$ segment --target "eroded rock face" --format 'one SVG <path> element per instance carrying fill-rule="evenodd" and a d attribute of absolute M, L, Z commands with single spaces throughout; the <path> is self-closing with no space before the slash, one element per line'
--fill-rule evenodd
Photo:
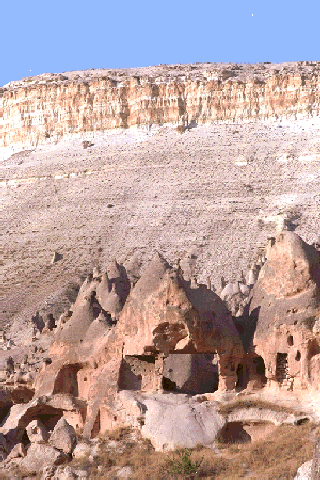
<path fill-rule="evenodd" d="M 127 70 L 92 70 L 81 72 L 67 72 L 62 75 L 46 74 L 11 83 L 1 88 L 0 105 L 1 121 L 0 147 L 7 147 L 12 145 L 29 146 L 58 139 L 67 134 L 163 123 L 199 124 L 219 120 L 237 120 L 247 118 L 275 118 L 282 115 L 319 115 L 319 62 L 297 62 L 275 65 L 219 65 L 215 64 L 162 66 Z"/>
<path fill-rule="evenodd" d="M 74 428 L 62 417 L 55 426 L 50 438 L 50 442 L 52 446 L 61 451 L 67 454 L 71 453 L 76 443 L 76 434 Z"/>
<path fill-rule="evenodd" d="M 317 327 L 320 309 L 320 270 L 319 251 L 313 246 L 308 245 L 294 232 L 284 231 L 277 236 L 275 244 L 271 249 L 267 261 L 261 270 L 258 280 L 253 289 L 250 301 L 250 319 L 255 325 L 253 344 L 254 351 L 263 358 L 266 369 L 266 377 L 275 385 L 291 390 L 311 387 L 318 390 L 320 385 L 319 370 L 320 337 Z"/>
<path fill-rule="evenodd" d="M 156 255 L 148 268 L 137 283 L 123 309 L 117 328 L 124 338 L 124 354 L 129 355 L 140 355 L 160 351 L 167 355 L 174 352 L 211 353 L 218 349 L 220 354 L 230 352 L 236 343 L 241 351 L 242 345 L 229 313 L 220 298 L 211 291 L 199 288 L 190 288 L 190 282 L 185 282 L 179 273 L 167 267 L 161 257 Z"/>
<path fill-rule="evenodd" d="M 1 431 L 11 443 L 21 443 L 25 433 L 33 443 L 47 442 L 47 436 L 41 431 L 52 432 L 50 445 L 68 455 L 74 449 L 76 432 L 91 437 L 122 425 L 141 427 L 157 448 L 164 449 L 183 444 L 180 434 L 204 417 L 213 429 L 210 433 L 206 425 L 184 442 L 184 446 L 193 446 L 200 439 L 210 445 L 222 424 L 213 404 L 206 404 L 207 397 L 219 399 L 244 389 L 250 391 L 274 387 L 319 395 L 320 355 L 319 338 L 320 278 L 319 249 L 305 243 L 294 232 L 284 231 L 278 235 L 268 251 L 268 259 L 260 263 L 259 276 L 248 297 L 247 312 L 233 320 L 226 302 L 205 285 L 198 284 L 188 265 L 178 263 L 174 268 L 157 252 L 135 285 L 130 286 L 124 267 L 113 260 L 102 274 L 97 268 L 84 282 L 70 311 L 52 332 L 54 339 L 35 384 L 35 397 L 27 403 L 11 407 Z M 173 418 L 188 418 L 179 435 L 172 428 Z M 190 404 L 185 402 L 185 393 L 196 395 Z M 241 338 L 247 340 L 245 333 L 251 340 L 244 350 Z M 240 418 L 230 415 L 229 422 L 238 422 Z M 164 390 L 181 394 L 163 396 Z M 54 455 L 53 463 L 64 458 Z M 246 330 L 240 337 L 240 326 Z M 168 412 L 165 422 L 163 412 Z"/>
<path fill-rule="evenodd" d="M 164 358 L 175 353 L 194 355 L 201 354 L 216 355 L 218 364 L 215 368 L 215 384 L 209 389 L 231 390 L 235 388 L 237 380 L 237 367 L 243 361 L 244 353 L 241 341 L 230 314 L 222 300 L 210 290 L 198 286 L 191 281 L 184 280 L 179 269 L 173 269 L 160 254 L 156 253 L 152 261 L 126 299 L 117 323 L 109 324 L 103 316 L 105 311 L 99 302 L 106 304 L 110 294 L 110 280 L 116 286 L 116 279 L 127 278 L 120 266 L 114 261 L 104 276 L 96 273 L 84 282 L 72 310 L 72 315 L 67 322 L 59 327 L 50 351 L 51 364 L 45 364 L 37 379 L 36 394 L 57 395 L 71 395 L 86 402 L 87 410 L 84 432 L 89 436 L 113 425 L 117 410 L 116 398 L 119 388 L 149 391 L 160 391 L 167 386 L 164 382 Z M 81 424 L 78 416 L 69 421 L 75 428 Z M 119 286 L 119 297 L 121 302 L 121 286 L 126 293 L 126 285 L 123 281 Z M 203 391 L 199 383 L 193 388 Z"/>

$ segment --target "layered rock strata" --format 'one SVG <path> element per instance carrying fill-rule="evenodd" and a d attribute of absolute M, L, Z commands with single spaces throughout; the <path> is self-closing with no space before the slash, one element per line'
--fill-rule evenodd
<path fill-rule="evenodd" d="M 0 89 L 0 147 L 23 148 L 57 140 L 68 134 L 93 132 L 137 126 L 147 126 L 169 123 L 177 123 L 187 126 L 217 121 L 276 118 L 283 116 L 305 117 L 320 115 L 320 62 L 301 62 L 277 64 L 266 63 L 253 65 L 233 64 L 215 64 L 175 65 L 123 70 L 92 70 L 59 74 L 45 74 L 11 82 Z"/>

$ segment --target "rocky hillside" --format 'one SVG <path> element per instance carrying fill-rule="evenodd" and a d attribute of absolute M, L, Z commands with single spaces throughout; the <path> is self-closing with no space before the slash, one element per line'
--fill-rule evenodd
<path fill-rule="evenodd" d="M 175 65 L 119 70 L 109 70 L 105 69 L 46 74 L 11 82 L 0 89 L 0 147 L 19 147 L 36 146 L 44 142 L 55 141 L 68 134 L 99 131 L 136 126 L 150 127 L 155 124 L 195 122 L 199 124 L 222 120 L 234 122 L 238 120 L 276 118 L 283 116 L 317 116 L 320 111 L 320 62 L 297 62 L 278 64 L 265 63 L 261 64 L 211 64 Z"/>
<path fill-rule="evenodd" d="M 320 323 L 320 62 L 298 62 L 285 64 L 233 65 L 200 64 L 151 67 L 126 70 L 95 70 L 43 75 L 12 82 L 0 89 L 0 152 L 3 194 L 3 301 L 0 312 L 0 464 L 0 477 L 43 474 L 43 478 L 86 478 L 97 474 L 109 478 L 145 478 L 134 463 L 112 457 L 112 444 L 123 454 L 128 445 L 112 442 L 110 433 L 125 428 L 136 449 L 145 446 L 148 462 L 156 450 L 203 447 L 209 460 L 201 474 L 221 478 L 212 452 L 216 452 L 218 462 L 225 460 L 216 443 L 250 443 L 264 462 L 251 462 L 251 450 L 244 451 L 240 466 L 232 460 L 222 470 L 224 478 L 238 475 L 262 478 L 261 469 L 269 467 L 270 479 L 281 475 L 273 452 L 287 457 L 281 468 L 293 477 L 299 465 L 319 474 L 319 439 L 311 456 L 311 443 L 319 436 Z M 278 437 L 277 425 L 283 426 L 288 445 L 255 448 L 256 439 Z M 140 434 L 154 446 L 142 442 Z M 79 460 L 87 467 L 83 473 Z"/>
<path fill-rule="evenodd" d="M 44 75 L 11 82 L 0 89 L 0 153 L 3 194 L 4 246 L 4 301 L 0 314 L 0 327 L 11 324 L 15 314 L 19 331 L 22 319 L 28 320 L 36 307 L 41 310 L 60 303 L 60 314 L 67 304 L 66 286 L 70 281 L 71 298 L 74 287 L 94 265 L 102 265 L 114 256 L 122 263 L 132 263 L 137 272 L 147 264 L 156 248 L 172 262 L 184 255 L 194 255 L 194 271 L 204 283 L 209 275 L 214 287 L 220 289 L 220 279 L 235 281 L 266 245 L 267 236 L 273 234 L 277 222 L 285 217 L 308 243 L 316 241 L 320 231 L 319 206 L 320 125 L 319 120 L 319 61 L 279 64 L 235 65 L 204 64 L 163 66 L 123 70 L 93 70 Z M 50 263 L 55 250 L 60 256 L 58 262 Z"/>

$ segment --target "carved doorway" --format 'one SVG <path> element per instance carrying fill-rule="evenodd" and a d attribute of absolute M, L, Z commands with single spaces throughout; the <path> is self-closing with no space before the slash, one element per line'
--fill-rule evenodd
<path fill-rule="evenodd" d="M 287 379 L 288 375 L 288 369 L 287 354 L 285 353 L 277 353 L 276 366 L 276 375 L 277 381 L 281 384 Z"/>

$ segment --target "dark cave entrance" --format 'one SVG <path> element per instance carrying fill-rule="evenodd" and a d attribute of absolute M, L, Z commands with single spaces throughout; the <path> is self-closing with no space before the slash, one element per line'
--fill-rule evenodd
<path fill-rule="evenodd" d="M 260 356 L 253 358 L 253 362 L 255 369 L 255 373 L 259 375 L 264 377 L 265 375 L 265 364 L 263 358 Z"/>
<path fill-rule="evenodd" d="M 217 441 L 221 444 L 236 444 L 251 443 L 251 437 L 246 431 L 243 426 L 243 422 L 230 422 L 223 426 L 219 433 L 217 437 Z"/>
<path fill-rule="evenodd" d="M 237 379 L 236 385 L 236 389 L 242 390 L 241 389 L 245 388 L 246 381 L 245 380 L 244 368 L 243 364 L 239 364 L 236 371 Z"/>
<path fill-rule="evenodd" d="M 279 384 L 281 384 L 287 379 L 288 373 L 288 369 L 287 354 L 285 353 L 277 353 L 276 364 L 276 377 Z"/>

